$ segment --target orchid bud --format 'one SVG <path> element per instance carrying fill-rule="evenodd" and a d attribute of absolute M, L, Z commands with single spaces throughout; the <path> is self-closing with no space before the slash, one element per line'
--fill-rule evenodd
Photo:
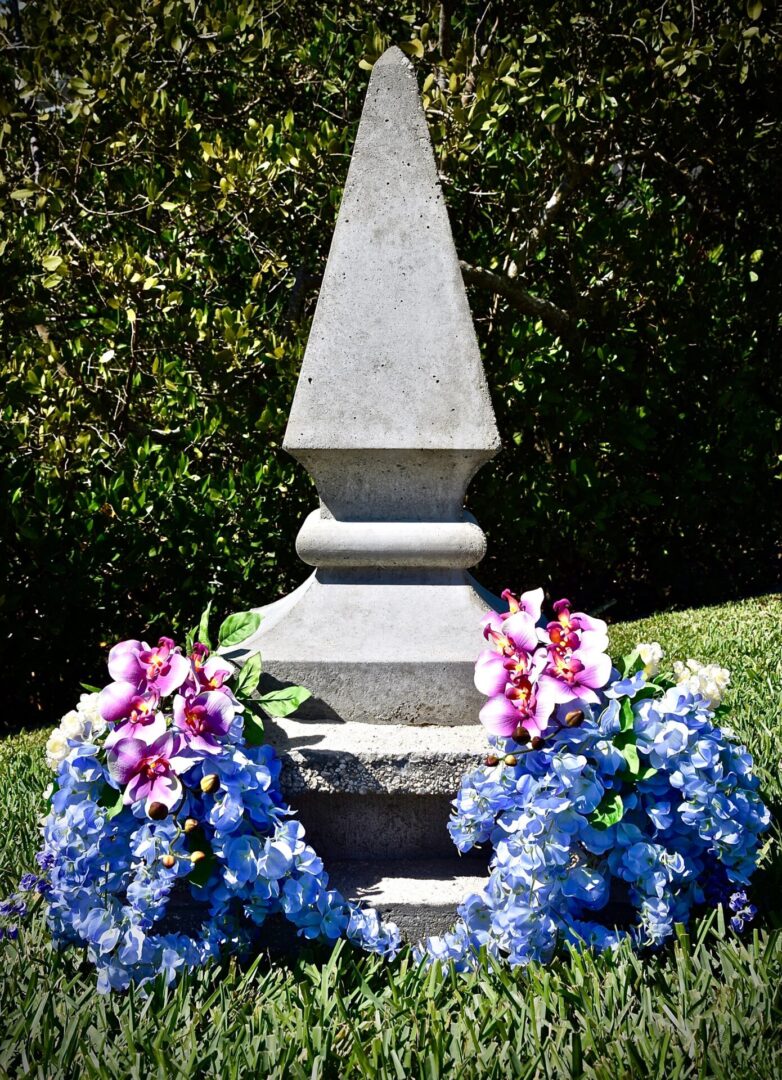
<path fill-rule="evenodd" d="M 199 822 L 195 819 L 190 817 L 185 820 L 183 828 L 185 833 L 187 834 L 191 833 L 196 830 L 199 826 Z"/>
<path fill-rule="evenodd" d="M 165 868 L 170 869 L 175 866 L 176 861 L 175 857 L 171 854 L 166 854 L 161 857 L 162 864 Z"/>
<path fill-rule="evenodd" d="M 151 802 L 148 808 L 148 815 L 152 820 L 161 821 L 165 819 L 168 815 L 168 807 L 159 801 Z"/>
<path fill-rule="evenodd" d="M 515 741 L 523 745 L 530 741 L 530 734 L 526 728 L 519 724 L 514 731 L 512 736 Z"/>
<path fill-rule="evenodd" d="M 584 714 L 582 710 L 574 710 L 567 713 L 564 718 L 566 726 L 571 727 L 578 726 L 584 718 Z"/>
<path fill-rule="evenodd" d="M 201 791 L 205 793 L 214 793 L 220 788 L 220 781 L 217 774 L 207 774 L 202 779 L 200 783 Z"/>
<path fill-rule="evenodd" d="M 531 739 L 530 744 L 533 750 L 537 750 L 541 748 L 544 744 L 544 740 L 540 736 L 536 736 Z"/>
<path fill-rule="evenodd" d="M 507 754 L 504 759 L 505 764 L 509 766 L 515 766 L 517 763 L 517 759 L 516 755 L 512 754 Z"/>
<path fill-rule="evenodd" d="M 195 865 L 202 861 L 206 858 L 206 853 L 201 850 L 197 850 L 191 853 L 190 858 L 191 863 Z"/>
<path fill-rule="evenodd" d="M 485 759 L 485 765 L 491 767 L 496 766 L 499 762 L 498 757 L 492 754 L 488 754 Z"/>

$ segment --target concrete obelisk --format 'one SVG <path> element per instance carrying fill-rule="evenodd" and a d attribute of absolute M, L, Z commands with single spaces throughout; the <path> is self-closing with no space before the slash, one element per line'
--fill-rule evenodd
<path fill-rule="evenodd" d="M 463 773 L 485 746 L 477 715 L 481 699 L 472 682 L 474 659 L 481 646 L 479 623 L 491 600 L 465 571 L 484 556 L 485 536 L 462 502 L 472 475 L 499 450 L 499 439 L 413 68 L 400 50 L 392 47 L 377 61 L 371 77 L 320 294 L 283 445 L 315 478 L 321 503 L 300 530 L 296 551 L 315 571 L 295 592 L 261 610 L 261 628 L 242 648 L 262 655 L 264 669 L 275 680 L 305 684 L 315 695 L 298 717 L 270 724 L 270 737 L 285 758 L 285 788 L 337 883 L 356 895 L 363 891 L 412 935 L 441 928 L 467 885 L 445 831 L 449 802 Z"/>

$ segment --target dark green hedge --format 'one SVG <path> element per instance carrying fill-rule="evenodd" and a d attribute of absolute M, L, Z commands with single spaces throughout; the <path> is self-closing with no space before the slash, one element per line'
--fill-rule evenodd
<path fill-rule="evenodd" d="M 79 680 L 95 678 L 104 644 L 121 635 L 183 630 L 211 596 L 222 611 L 270 600 L 302 578 L 293 538 L 316 493 L 280 445 L 371 64 L 387 43 L 400 42 L 416 63 L 505 449 L 475 480 L 470 504 L 490 536 L 490 555 L 480 574 L 490 586 L 544 584 L 617 616 L 670 604 L 704 602 L 767 588 L 778 580 L 780 421 L 780 30 L 763 4 L 670 2 L 645 12 L 632 2 L 512 3 L 417 6 L 223 0 L 30 0 L 0 8 L 1 215 L 2 457 L 0 541 L 6 570 L 1 609 L 7 724 L 54 719 L 69 704 Z"/>

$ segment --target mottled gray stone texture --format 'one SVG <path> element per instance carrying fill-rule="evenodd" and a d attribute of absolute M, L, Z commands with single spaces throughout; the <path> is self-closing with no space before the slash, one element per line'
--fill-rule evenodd
<path fill-rule="evenodd" d="M 392 47 L 378 60 L 372 73 L 284 445 L 293 453 L 304 450 L 332 452 L 343 450 L 475 451 L 475 465 L 492 456 L 500 444 L 414 72 L 404 53 Z"/>
<path fill-rule="evenodd" d="M 486 744 L 476 718 L 483 700 L 473 685 L 474 660 L 481 647 L 480 620 L 495 602 L 466 571 L 482 559 L 486 541 L 478 523 L 464 509 L 464 495 L 475 472 L 499 450 L 499 438 L 413 68 L 399 49 L 391 48 L 377 61 L 371 77 L 328 260 L 283 446 L 314 476 L 320 504 L 302 524 L 296 551 L 315 571 L 296 591 L 258 611 L 264 617 L 257 633 L 231 654 L 240 657 L 261 652 L 267 684 L 302 683 L 314 693 L 295 720 L 272 726 L 272 740 L 283 755 L 283 786 L 329 868 L 339 861 L 346 895 L 369 898 L 413 936 L 449 926 L 462 895 L 475 888 L 475 870 L 453 856 L 446 830 L 449 804 L 465 771 L 478 762 Z"/>
<path fill-rule="evenodd" d="M 286 797 L 315 792 L 361 795 L 370 794 L 440 795 L 452 797 L 462 776 L 477 766 L 486 754 L 486 738 L 480 725 L 413 727 L 406 725 L 379 725 L 354 722 L 329 724 L 286 718 L 266 722 L 267 739 L 283 759 L 282 786 Z"/>
<path fill-rule="evenodd" d="M 371 78 L 316 311 L 283 445 L 315 477 L 321 504 L 303 523 L 296 550 L 316 572 L 293 594 L 262 610 L 263 624 L 245 648 L 262 653 L 265 670 L 281 682 L 303 683 L 312 690 L 322 717 L 364 723 L 448 725 L 474 723 L 481 701 L 471 682 L 474 658 L 480 646 L 479 621 L 490 605 L 467 572 L 485 553 L 484 533 L 463 505 L 466 488 L 477 469 L 498 451 L 499 439 L 414 73 L 402 51 L 392 48 L 377 61 Z"/>

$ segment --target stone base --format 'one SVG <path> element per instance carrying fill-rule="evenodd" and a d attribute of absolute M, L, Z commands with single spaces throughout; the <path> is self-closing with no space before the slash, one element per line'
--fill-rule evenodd
<path fill-rule="evenodd" d="M 415 727 L 358 723 L 308 722 L 289 718 L 268 723 L 266 735 L 283 759 L 281 788 L 305 827 L 308 838 L 323 859 L 333 885 L 350 899 L 373 905 L 383 917 L 398 923 L 404 939 L 414 942 L 449 929 L 457 917 L 457 907 L 468 893 L 481 890 L 486 878 L 487 853 L 479 852 L 459 857 L 447 831 L 452 801 L 463 775 L 481 762 L 486 752 L 486 735 L 481 725 Z"/>
<path fill-rule="evenodd" d="M 258 631 L 226 654 L 242 662 L 250 654 L 261 653 L 264 672 L 279 684 L 305 685 L 314 694 L 301 715 L 326 720 L 367 724 L 473 726 L 484 699 L 473 684 L 474 662 L 482 643 L 480 621 L 496 601 L 462 570 L 380 571 L 331 571 L 319 569 L 294 592 L 257 612 L 263 617 Z"/>

